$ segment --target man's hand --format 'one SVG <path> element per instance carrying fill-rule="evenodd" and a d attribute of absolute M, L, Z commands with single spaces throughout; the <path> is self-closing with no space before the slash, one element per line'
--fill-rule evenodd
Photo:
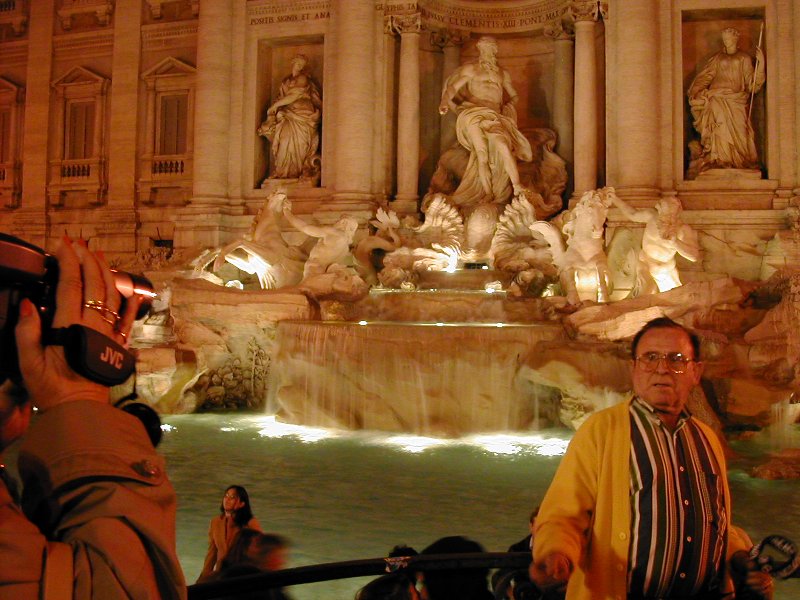
<path fill-rule="evenodd" d="M 556 552 L 547 556 L 542 560 L 537 560 L 530 565 L 529 572 L 530 579 L 542 590 L 547 590 L 564 588 L 572 573 L 573 569 L 573 565 L 567 556 L 562 553 Z"/>
<path fill-rule="evenodd" d="M 737 596 L 742 592 L 747 591 L 749 595 L 745 594 L 748 599 L 751 595 L 766 600 L 771 600 L 773 593 L 773 579 L 771 575 L 758 569 L 756 562 L 752 560 L 747 552 L 740 550 L 733 554 L 730 560 L 732 573 L 737 589 Z"/>

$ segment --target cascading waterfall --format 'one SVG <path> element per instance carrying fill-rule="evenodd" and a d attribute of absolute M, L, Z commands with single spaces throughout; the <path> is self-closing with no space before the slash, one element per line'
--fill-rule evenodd
<path fill-rule="evenodd" d="M 772 424 L 769 429 L 771 442 L 779 448 L 786 448 L 791 447 L 800 441 L 800 437 L 795 426 L 800 420 L 800 399 L 796 394 L 792 394 L 789 398 L 782 402 L 775 403 L 771 407 Z"/>
<path fill-rule="evenodd" d="M 474 432 L 527 430 L 538 423 L 537 402 L 530 392 L 514 384 L 520 356 L 528 352 L 538 341 L 552 339 L 561 333 L 559 328 L 537 325 L 471 325 L 395 323 L 281 322 L 277 329 L 277 351 L 273 364 L 268 406 L 278 410 L 282 420 L 308 425 L 354 429 L 371 429 L 451 436 Z"/>

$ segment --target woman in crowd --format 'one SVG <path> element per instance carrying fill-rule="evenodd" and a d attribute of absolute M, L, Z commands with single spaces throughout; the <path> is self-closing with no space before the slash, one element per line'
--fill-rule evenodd
<path fill-rule="evenodd" d="M 220 507 L 220 515 L 211 520 L 209 528 L 209 547 L 198 582 L 206 581 L 211 574 L 220 568 L 220 564 L 226 553 L 235 535 L 244 528 L 261 531 L 261 526 L 253 515 L 247 491 L 243 486 L 233 485 L 226 488 Z"/>

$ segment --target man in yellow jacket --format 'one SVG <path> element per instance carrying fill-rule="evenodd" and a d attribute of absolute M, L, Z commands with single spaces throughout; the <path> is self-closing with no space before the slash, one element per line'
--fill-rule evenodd
<path fill-rule="evenodd" d="M 593 415 L 576 432 L 541 505 L 534 536 L 531 577 L 541 588 L 550 589 L 566 586 L 566 599 L 711 599 L 732 598 L 733 584 L 728 572 L 729 559 L 735 552 L 749 549 L 731 525 L 730 493 L 723 448 L 713 430 L 686 411 L 686 401 L 702 375 L 698 337 L 669 319 L 659 318 L 647 323 L 632 341 L 632 398 Z M 772 581 L 768 575 L 760 573 L 746 579 L 747 588 L 765 598 L 771 597 Z"/>

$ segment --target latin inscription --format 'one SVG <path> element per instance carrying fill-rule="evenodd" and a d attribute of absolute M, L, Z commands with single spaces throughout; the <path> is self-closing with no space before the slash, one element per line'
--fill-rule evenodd
<path fill-rule="evenodd" d="M 322 20 L 330 18 L 330 11 L 319 11 L 317 12 L 311 12 L 287 14 L 270 16 L 251 17 L 249 23 L 251 25 L 275 24 Z"/>

